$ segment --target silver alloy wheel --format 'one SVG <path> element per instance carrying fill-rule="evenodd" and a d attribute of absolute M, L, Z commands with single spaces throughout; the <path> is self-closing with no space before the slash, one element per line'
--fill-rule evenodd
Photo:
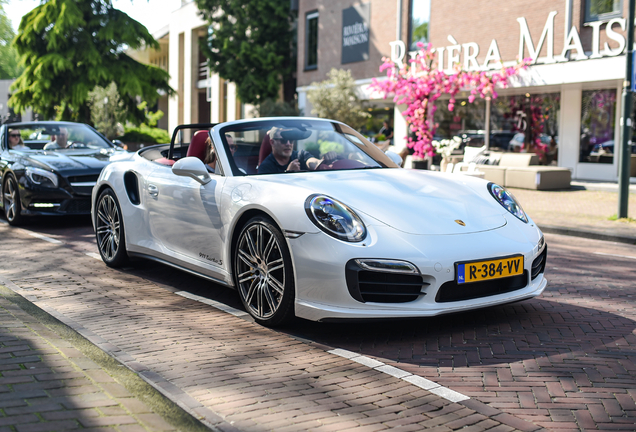
<path fill-rule="evenodd" d="M 266 319 L 272 317 L 280 307 L 283 300 L 285 288 L 285 264 L 278 239 L 270 229 L 261 223 L 256 223 L 246 228 L 242 233 L 237 244 L 237 274 L 238 288 L 245 305 L 254 317 L 260 319 Z"/>
<path fill-rule="evenodd" d="M 102 255 L 106 260 L 110 261 L 114 259 L 120 247 L 121 233 L 120 229 L 121 221 L 118 207 L 112 196 L 108 194 L 104 194 L 99 202 L 97 206 L 96 235 L 99 249 Z"/>
<path fill-rule="evenodd" d="M 19 199 L 17 193 L 17 189 L 15 183 L 12 178 L 9 178 L 6 183 L 5 187 L 4 196 L 5 201 L 4 205 L 5 215 L 8 220 L 11 221 L 15 219 L 17 214 L 17 205 L 19 205 Z"/>

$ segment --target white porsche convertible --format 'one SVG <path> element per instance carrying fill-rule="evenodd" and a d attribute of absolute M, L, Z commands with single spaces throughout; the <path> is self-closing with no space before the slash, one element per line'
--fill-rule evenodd
<path fill-rule="evenodd" d="M 92 191 L 92 217 L 100 254 L 107 266 L 122 266 L 131 256 L 153 259 L 236 289 L 247 311 L 262 325 L 275 326 L 295 316 L 318 321 L 358 318 L 424 317 L 514 302 L 540 295 L 548 283 L 544 277 L 547 249 L 542 233 L 508 191 L 496 184 L 471 176 L 402 169 L 388 156 L 350 127 L 336 121 L 293 117 L 235 121 L 213 125 L 189 125 L 176 128 L 171 144 L 143 148 L 130 159 L 106 165 Z"/>

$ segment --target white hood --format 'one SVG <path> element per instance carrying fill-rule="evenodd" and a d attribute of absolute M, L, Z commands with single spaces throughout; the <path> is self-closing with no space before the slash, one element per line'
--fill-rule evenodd
<path fill-rule="evenodd" d="M 461 175 L 447 175 L 415 170 L 395 169 L 375 169 L 311 173 L 302 173 L 293 175 L 293 185 L 307 190 L 308 196 L 312 193 L 322 193 L 338 200 L 354 209 L 364 220 L 366 215 L 405 233 L 434 235 L 463 234 L 496 229 L 506 224 L 505 211 L 487 192 L 485 181 Z M 289 184 L 292 175 L 287 174 L 283 176 L 268 176 L 261 179 Z M 468 183 L 484 188 L 482 194 L 477 193 Z M 466 226 L 459 225 L 456 220 L 462 221 Z"/>

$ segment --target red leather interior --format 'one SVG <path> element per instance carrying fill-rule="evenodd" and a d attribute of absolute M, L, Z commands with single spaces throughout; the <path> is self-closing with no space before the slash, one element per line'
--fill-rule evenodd
<path fill-rule="evenodd" d="M 164 165 L 172 166 L 176 162 L 175 160 L 171 160 L 164 157 L 163 157 L 159 159 L 156 159 L 153 161 Z"/>
<path fill-rule="evenodd" d="M 195 133 L 188 148 L 186 156 L 189 157 L 193 156 L 198 158 L 204 162 L 206 154 L 205 155 L 206 147 L 205 142 L 208 137 L 208 131 L 200 130 Z"/>
<path fill-rule="evenodd" d="M 271 142 L 268 134 L 266 134 L 262 142 L 259 152 L 258 165 L 260 165 L 263 161 L 271 152 L 272 151 Z"/>

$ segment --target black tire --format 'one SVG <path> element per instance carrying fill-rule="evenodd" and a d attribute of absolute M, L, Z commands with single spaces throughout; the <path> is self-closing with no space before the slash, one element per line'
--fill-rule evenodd
<path fill-rule="evenodd" d="M 15 226 L 21 225 L 24 221 L 24 217 L 21 211 L 21 206 L 20 195 L 18 185 L 15 179 L 12 175 L 8 175 L 3 187 L 3 201 L 5 217 L 10 225 Z"/>
<path fill-rule="evenodd" d="M 280 231 L 269 218 L 258 216 L 249 220 L 239 234 L 234 252 L 233 265 L 235 285 L 246 310 L 261 325 L 272 327 L 286 323 L 294 317 L 294 308 L 295 288 L 291 257 L 285 239 Z"/>
<path fill-rule="evenodd" d="M 113 190 L 108 188 L 101 193 L 97 201 L 95 208 L 95 229 L 97 245 L 101 256 L 107 266 L 116 268 L 122 266 L 128 262 L 128 256 L 126 251 L 124 225 L 121 210 L 115 194 Z"/>

